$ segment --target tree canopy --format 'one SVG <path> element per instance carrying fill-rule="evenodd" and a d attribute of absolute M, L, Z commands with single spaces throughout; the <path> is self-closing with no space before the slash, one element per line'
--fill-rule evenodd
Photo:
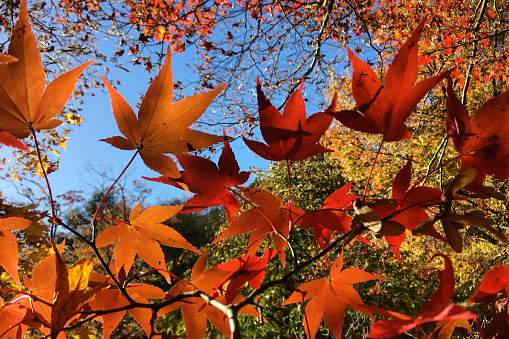
<path fill-rule="evenodd" d="M 0 56 L 0 143 L 24 155 L 45 182 L 48 208 L 38 205 L 22 206 L 1 202 L 0 249 L 0 336 L 19 339 L 29 335 L 60 339 L 66 336 L 127 335 L 204 337 L 213 332 L 237 339 L 256 330 L 285 337 L 359 336 L 368 331 L 362 326 L 351 328 L 356 321 L 369 324 L 369 338 L 385 338 L 407 333 L 417 337 L 464 335 L 507 337 L 509 279 L 506 194 L 509 175 L 509 92 L 505 87 L 505 19 L 499 2 L 482 0 L 477 3 L 365 1 L 283 2 L 86 2 L 23 2 L 2 7 L 1 23 L 9 31 L 6 48 Z M 80 97 L 79 78 L 97 61 L 87 58 L 88 49 L 103 62 L 107 57 L 90 44 L 108 34 L 119 43 L 112 59 L 118 63 L 125 48 L 148 71 L 157 70 L 138 107 L 133 107 L 104 75 L 83 77 L 82 89 L 102 82 L 107 90 L 118 130 L 102 141 L 133 157 L 108 187 L 93 194 L 81 210 L 66 218 L 51 190 L 52 165 L 45 156 L 44 138 L 57 138 L 68 117 L 66 109 L 70 96 Z M 188 201 L 147 205 L 142 195 L 128 203 L 118 183 L 136 157 L 161 176 L 146 179 L 194 194 Z M 171 63 L 172 53 L 193 47 L 198 49 L 196 92 L 184 98 L 176 93 L 185 85 L 174 80 Z M 251 172 L 241 169 L 230 141 L 241 136 L 248 149 L 275 164 L 252 184 L 246 184 Z M 212 147 L 222 149 L 217 164 L 198 152 Z M 222 95 L 221 119 L 205 114 Z M 223 127 L 222 135 L 199 128 L 199 118 L 206 125 Z M 337 81 L 335 67 L 348 64 L 349 73 Z M 245 96 L 252 73 L 259 73 L 251 88 L 257 99 Z M 140 325 L 136 333 L 123 318 Z M 490 67 L 489 71 L 473 63 L 480 60 Z M 70 204 L 81 202 L 71 192 Z M 296 326 L 280 325 L 283 318 Z M 226 39 L 215 41 L 226 30 Z M 216 207 L 223 206 L 224 218 Z M 159 53 L 148 54 L 153 46 Z"/>

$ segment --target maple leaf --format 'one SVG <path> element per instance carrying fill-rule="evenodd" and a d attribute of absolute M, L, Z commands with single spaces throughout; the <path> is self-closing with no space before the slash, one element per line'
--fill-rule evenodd
<path fill-rule="evenodd" d="M 236 214 L 240 208 L 240 204 L 232 193 L 230 188 L 245 183 L 250 176 L 250 172 L 244 171 L 240 172 L 240 169 L 228 141 L 224 141 L 224 147 L 217 166 L 210 160 L 195 156 L 183 154 L 176 157 L 184 170 L 182 177 L 189 190 L 196 193 L 193 197 L 186 202 L 183 208 L 184 212 L 192 212 L 213 206 L 222 205 L 226 211 L 230 220 L 234 220 Z"/>
<path fill-rule="evenodd" d="M 373 207 L 383 221 L 392 221 L 401 225 L 406 229 L 412 231 L 421 223 L 429 219 L 429 216 L 425 210 L 426 207 L 437 205 L 441 203 L 440 199 L 442 192 L 438 189 L 427 187 L 410 187 L 412 172 L 412 156 L 398 173 L 395 178 L 392 187 L 392 197 L 394 201 L 390 204 Z M 397 259 L 401 262 L 401 258 L 399 250 L 406 237 L 406 232 L 396 235 L 390 235 L 384 234 L 384 237 Z M 430 228 L 425 234 L 445 241 L 444 237 L 439 234 L 434 228 Z"/>
<path fill-rule="evenodd" d="M 73 91 L 79 77 L 87 66 L 94 61 L 89 61 L 57 77 L 46 87 L 45 75 L 36 41 L 29 22 L 27 6 L 27 0 L 22 0 L 20 7 L 19 17 L 13 29 L 8 50 L 9 55 L 16 58 L 18 62 L 0 63 L 0 106 L 0 129 L 8 132 L 18 138 L 25 138 L 34 130 L 54 128 L 61 124 L 60 120 L 54 118 L 62 109 Z"/>
<path fill-rule="evenodd" d="M 22 141 L 15 137 L 13 135 L 6 131 L 0 131 L 0 144 L 3 144 L 9 147 L 11 147 L 19 149 L 25 151 L 30 151 L 30 150 Z"/>
<path fill-rule="evenodd" d="M 118 220 L 115 225 L 110 226 L 100 233 L 96 240 L 97 247 L 103 247 L 118 241 L 115 246 L 114 253 L 115 264 L 119 267 L 124 266 L 128 273 L 136 254 L 137 254 L 147 263 L 153 267 L 163 271 L 159 271 L 169 280 L 169 276 L 166 272 L 166 266 L 163 252 L 159 244 L 179 248 L 187 249 L 197 253 L 201 253 L 198 249 L 188 243 L 186 239 L 176 231 L 162 223 L 178 213 L 182 208 L 182 206 L 152 206 L 141 213 L 141 202 L 131 211 L 129 223 Z"/>
<path fill-rule="evenodd" d="M 55 294 L 52 305 L 51 316 L 51 338 L 55 338 L 62 330 L 67 322 L 80 312 L 87 302 L 91 300 L 98 291 L 104 287 L 100 285 L 89 290 L 89 277 L 94 265 L 92 260 L 84 258 L 75 263 L 68 270 L 53 242 L 55 251 L 56 269 L 56 277 Z"/>
<path fill-rule="evenodd" d="M 383 134 L 383 141 L 395 141 L 409 139 L 410 135 L 405 123 L 420 100 L 440 81 L 446 76 L 448 72 L 422 80 L 416 84 L 418 72 L 418 43 L 427 18 L 424 18 L 415 29 L 406 43 L 400 48 L 386 74 L 383 85 L 375 73 L 367 63 L 361 60 L 348 48 L 348 55 L 353 68 L 352 85 L 352 94 L 357 105 L 357 111 L 347 110 L 340 111 L 333 114 L 343 125 L 357 131 L 375 134 Z"/>
<path fill-rule="evenodd" d="M 113 146 L 125 150 L 138 150 L 144 162 L 148 167 L 165 176 L 175 178 L 181 176 L 174 161 L 164 153 L 180 154 L 208 147 L 223 140 L 222 137 L 187 128 L 202 115 L 213 100 L 226 86 L 226 83 L 210 91 L 187 97 L 173 104 L 173 90 L 174 86 L 171 68 L 171 54 L 169 45 L 166 58 L 158 74 L 148 89 L 141 103 L 137 117 L 132 109 L 125 100 L 104 77 L 100 76 L 108 89 L 111 101 L 113 113 L 120 131 L 124 137 L 118 136 L 102 139 Z"/>
<path fill-rule="evenodd" d="M 440 339 L 449 339 L 451 338 L 454 331 L 458 326 L 467 330 L 471 333 L 472 331 L 471 327 L 467 319 L 453 319 L 455 320 L 450 320 L 438 321 L 437 324 L 436 329 L 433 331 L 431 335 L 437 331 L 439 328 L 440 330 L 438 337 Z"/>
<path fill-rule="evenodd" d="M 224 147 L 217 166 L 213 162 L 208 159 L 196 156 L 184 154 L 177 155 L 177 158 L 184 171 L 181 170 L 182 180 L 165 177 L 153 178 L 144 178 L 150 180 L 169 184 L 179 188 L 186 188 L 190 191 L 196 193 L 193 197 L 186 202 L 181 213 L 195 212 L 209 207 L 222 205 L 227 213 L 230 220 L 234 220 L 237 212 L 240 208 L 240 204 L 232 193 L 231 188 L 242 184 L 246 182 L 250 176 L 250 172 L 246 171 L 240 171 L 237 161 L 228 141 L 224 141 Z"/>
<path fill-rule="evenodd" d="M 499 292 L 504 291 L 506 295 L 502 294 L 505 298 L 509 293 L 509 266 L 498 266 L 489 270 L 483 277 L 481 282 L 469 299 L 468 303 L 478 302 L 482 301 L 486 297 L 498 294 Z"/>
<path fill-rule="evenodd" d="M 25 276 L 24 279 L 24 283 L 31 299 L 30 301 L 26 301 L 26 299 L 22 299 L 22 304 L 24 307 L 32 309 L 34 313 L 34 320 L 46 327 L 42 327 L 39 329 L 45 333 L 50 331 L 52 311 L 51 304 L 54 300 L 57 277 L 57 272 L 55 254 L 54 252 L 37 264 L 32 271 L 31 277 Z M 65 245 L 65 241 L 58 247 L 58 252 L 61 253 Z"/>
<path fill-rule="evenodd" d="M 445 269 L 439 272 L 440 287 L 431 297 L 430 302 L 422 305 L 422 310 L 418 316 L 414 318 L 397 312 L 389 311 L 370 306 L 365 306 L 367 310 L 378 313 L 387 317 L 395 318 L 397 320 L 378 320 L 371 325 L 371 330 L 368 336 L 370 338 L 383 338 L 396 336 L 412 329 L 421 324 L 438 321 L 441 322 L 440 326 L 444 325 L 444 321 L 450 321 L 464 319 L 476 319 L 478 316 L 455 304 L 450 303 L 454 290 L 455 281 L 453 268 L 450 260 L 446 255 L 438 254 L 434 256 L 440 256 L 444 258 Z"/>
<path fill-rule="evenodd" d="M 341 338 L 344 316 L 346 308 L 355 309 L 365 313 L 373 319 L 371 312 L 361 309 L 357 305 L 364 305 L 362 299 L 352 286 L 352 284 L 363 282 L 376 279 L 386 279 L 366 272 L 361 270 L 352 268 L 343 269 L 343 253 L 342 253 L 333 263 L 330 270 L 330 278 L 324 278 L 308 282 L 302 285 L 294 292 L 290 296 L 282 305 L 286 305 L 309 300 L 304 312 L 304 327 L 307 337 L 313 339 L 315 336 L 322 318 L 324 318 L 326 324 L 336 338 Z"/>
<path fill-rule="evenodd" d="M 25 229 L 31 225 L 31 221 L 20 217 L 10 217 L 6 218 L 0 218 L 0 240 L 2 244 L 0 247 L 0 264 L 13 279 L 19 287 L 21 287 L 18 272 L 18 246 L 16 236 L 9 230 L 18 231 Z"/>
<path fill-rule="evenodd" d="M 214 240 L 211 244 L 215 244 L 222 240 L 232 236 L 248 233 L 252 231 L 249 241 L 248 250 L 248 254 L 255 254 L 265 238 L 268 236 L 272 239 L 284 266 L 286 264 L 285 255 L 285 250 L 288 244 L 287 240 L 294 220 L 305 212 L 301 209 L 294 206 L 294 202 L 285 205 L 280 197 L 275 197 L 269 192 L 265 190 L 252 188 L 242 188 L 241 191 L 251 202 L 257 206 L 243 213 L 232 222 L 225 231 Z"/>
<path fill-rule="evenodd" d="M 32 314 L 30 309 L 19 303 L 15 300 L 10 300 L 12 301 L 6 303 L 0 296 L 0 338 L 4 338 L 21 339 L 25 337 L 26 332 L 29 325 L 23 324 L 23 321 Z"/>
<path fill-rule="evenodd" d="M 225 337 L 230 337 L 231 333 L 228 319 L 223 312 L 217 308 L 212 306 L 200 297 L 194 297 L 192 298 L 187 298 L 183 301 L 176 302 L 162 309 L 158 313 L 159 316 L 177 309 L 181 306 L 184 324 L 189 338 L 194 339 L 200 339 L 205 337 L 208 319 Z M 216 282 L 221 281 L 228 275 L 228 272 L 214 266 L 206 271 L 206 249 L 192 268 L 191 282 L 183 281 L 178 282 L 167 294 L 164 300 L 170 300 L 182 292 L 189 292 L 199 290 L 209 295 L 215 295 L 214 299 L 226 305 L 226 297 L 224 293 L 218 293 L 215 288 Z M 246 305 L 239 310 L 239 313 L 247 314 L 255 317 L 260 316 L 251 305 Z M 237 303 L 241 302 L 245 299 L 241 295 L 237 295 L 232 302 Z"/>
<path fill-rule="evenodd" d="M 462 251 L 462 239 L 459 230 L 467 226 L 471 226 L 478 225 L 486 229 L 499 238 L 502 242 L 506 242 L 507 238 L 500 232 L 491 226 L 494 222 L 486 218 L 485 214 L 480 211 L 474 211 L 466 213 L 462 215 L 457 214 L 451 211 L 453 199 L 456 199 L 455 194 L 472 183 L 477 175 L 477 170 L 471 167 L 467 167 L 462 170 L 453 180 L 451 180 L 440 197 L 441 203 L 441 209 L 439 213 L 417 225 L 411 232 L 415 235 L 421 235 L 429 231 L 438 220 L 441 221 L 447 240 L 453 250 L 459 253 Z"/>
<path fill-rule="evenodd" d="M 456 96 L 452 87 L 452 81 L 449 77 L 447 91 L 448 96 L 447 103 L 447 109 L 446 128 L 449 141 L 456 151 L 462 155 L 461 168 L 474 167 L 477 171 L 477 175 L 471 184 L 467 188 L 476 192 L 483 192 L 482 186 L 485 174 L 493 175 L 497 179 L 509 179 L 509 118 L 506 113 L 509 108 L 509 90 L 489 100 L 478 109 L 471 120 L 466 109 Z"/>
<path fill-rule="evenodd" d="M 263 158 L 272 161 L 289 160 L 296 161 L 316 155 L 332 151 L 324 147 L 316 144 L 327 129 L 332 121 L 332 117 L 328 114 L 334 112 L 337 102 L 337 95 L 335 95 L 331 106 L 324 112 L 315 113 L 306 119 L 305 103 L 301 94 L 303 83 L 292 95 L 287 102 L 282 115 L 267 99 L 261 89 L 261 84 L 257 78 L 257 93 L 258 97 L 260 129 L 263 137 L 268 145 L 255 141 L 244 138 L 243 139 L 247 146 L 254 152 Z"/>
<path fill-rule="evenodd" d="M 112 279 L 99 274 L 93 274 L 90 279 L 94 285 L 104 285 L 107 287 L 97 292 L 94 299 L 88 303 L 89 307 L 94 310 L 102 310 L 107 311 L 128 306 L 130 303 L 114 283 Z M 159 288 L 155 286 L 146 284 L 125 284 L 125 272 L 122 267 L 120 272 L 117 272 L 117 268 L 113 260 L 110 265 L 110 270 L 122 285 L 130 297 L 137 303 L 148 304 L 148 299 L 162 299 L 166 294 Z M 104 338 L 109 338 L 127 311 L 126 309 L 116 312 L 103 314 L 99 320 L 103 324 Z M 140 325 L 150 338 L 151 332 L 151 328 L 152 310 L 148 308 L 139 308 L 130 308 L 129 312 Z"/>
<path fill-rule="evenodd" d="M 266 250 L 261 258 L 254 255 L 244 255 L 227 262 L 229 263 L 215 265 L 217 268 L 230 273 L 214 285 L 214 289 L 225 289 L 225 303 L 232 303 L 235 298 L 239 293 L 244 284 L 248 282 L 251 288 L 255 289 L 259 288 L 265 275 L 268 262 L 271 259 L 278 253 L 272 249 Z"/>
<path fill-rule="evenodd" d="M 355 195 L 346 195 L 350 190 L 353 182 L 351 181 L 328 196 L 322 205 L 320 210 L 310 212 L 301 217 L 297 224 L 304 229 L 312 228 L 314 237 L 321 249 L 323 249 L 328 246 L 331 235 L 331 229 L 342 233 L 347 233 L 350 229 L 352 218 L 346 214 L 343 210 L 352 207 L 353 201 L 359 197 Z"/>

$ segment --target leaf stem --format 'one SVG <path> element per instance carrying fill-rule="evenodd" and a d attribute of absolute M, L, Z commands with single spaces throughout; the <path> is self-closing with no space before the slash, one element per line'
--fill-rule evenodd
<path fill-rule="evenodd" d="M 51 210 L 53 222 L 51 227 L 50 236 L 52 238 L 54 238 L 56 228 L 55 224 L 58 224 L 57 219 L 54 201 L 53 198 L 50 184 L 48 178 L 47 173 L 42 160 L 41 153 L 36 135 L 35 129 L 31 129 L 31 132 L 34 138 L 34 142 L 39 163 L 41 167 L 46 183 L 48 191 L 48 195 L 50 200 Z"/>
<path fill-rule="evenodd" d="M 289 163 L 289 161 L 287 158 L 286 162 L 286 166 L 288 178 L 288 202 L 291 209 L 291 201 L 292 203 L 291 194 L 292 185 L 291 178 L 291 171 Z"/>
<path fill-rule="evenodd" d="M 369 185 L 370 180 L 375 166 L 380 153 L 384 142 L 384 138 L 383 137 L 380 143 L 371 168 L 365 187 L 363 195 L 363 201 L 366 201 L 366 197 Z"/>
<path fill-rule="evenodd" d="M 136 150 L 136 152 L 120 174 L 117 178 L 113 183 L 105 194 L 97 208 L 91 223 L 93 228 L 92 231 L 92 242 L 95 242 L 96 234 L 97 219 L 101 208 L 104 203 L 106 198 L 110 192 L 123 175 L 132 163 L 139 152 L 139 150 Z"/>

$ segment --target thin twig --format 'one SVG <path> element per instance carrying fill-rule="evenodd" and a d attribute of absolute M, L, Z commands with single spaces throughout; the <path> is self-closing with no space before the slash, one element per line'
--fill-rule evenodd
<path fill-rule="evenodd" d="M 327 10 L 324 17 L 323 17 L 316 41 L 315 47 L 313 55 L 313 59 L 310 65 L 301 78 L 303 79 L 310 75 L 317 63 L 320 58 L 320 54 L 322 42 L 322 38 L 324 33 L 332 11 L 334 7 L 335 0 L 329 0 L 328 3 Z M 299 86 L 301 82 L 296 82 L 289 90 L 283 102 L 278 109 L 279 111 L 284 107 L 291 96 Z"/>
<path fill-rule="evenodd" d="M 464 106 L 466 103 L 467 97 L 467 93 L 470 81 L 474 63 L 473 61 L 477 53 L 477 43 L 473 41 L 472 46 L 473 44 L 473 49 L 472 54 L 470 59 L 471 61 L 468 67 L 465 82 L 464 88 L 463 88 L 461 101 Z M 482 19 L 484 15 L 485 9 L 486 11 L 487 2 L 486 0 L 482 0 L 482 4 L 481 1 L 478 6 L 478 9 L 480 4 L 482 6 L 477 19 L 474 27 L 472 31 L 478 31 L 480 27 Z"/>

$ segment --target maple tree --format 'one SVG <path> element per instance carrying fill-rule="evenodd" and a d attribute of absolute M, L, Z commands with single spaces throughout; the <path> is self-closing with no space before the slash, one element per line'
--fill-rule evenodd
<path fill-rule="evenodd" d="M 148 336 L 165 335 L 156 320 L 180 308 L 188 338 L 205 337 L 208 321 L 227 337 L 242 337 L 241 313 L 263 326 L 268 320 L 261 299 L 275 290 L 286 290 L 288 295 L 281 308 L 303 303 L 303 332 L 314 339 L 323 318 L 333 336 L 341 337 L 346 309 L 357 310 L 372 318 L 374 313 L 393 320 L 378 319 L 373 322 L 369 336 L 379 338 L 412 331 L 418 336 L 427 336 L 438 332 L 440 337 L 448 337 L 457 329 L 498 337 L 506 335 L 509 282 L 507 278 L 508 266 L 498 265 L 487 272 L 466 306 L 451 302 L 454 293 L 455 277 L 452 260 L 441 252 L 432 255 L 444 259 L 444 269 L 439 271 L 439 287 L 416 317 L 365 303 L 353 285 L 373 280 L 378 284 L 385 279 L 384 272 L 374 274 L 355 267 L 345 267 L 345 254 L 354 251 L 356 246 L 376 246 L 377 239 L 384 239 L 396 260 L 403 262 L 400 249 L 406 237 L 431 237 L 457 252 L 462 252 L 463 229 L 481 226 L 506 246 L 507 237 L 495 228 L 482 210 L 458 211 L 454 208 L 462 202 L 502 197 L 484 184 L 486 176 L 492 175 L 499 180 L 509 179 L 506 168 L 507 138 L 498 124 L 505 121 L 508 91 L 485 102 L 470 119 L 467 109 L 456 97 L 449 70 L 417 81 L 420 37 L 427 21 L 422 19 L 416 29 L 399 49 L 385 74 L 383 85 L 369 65 L 349 50 L 353 71 L 351 91 L 356 107 L 348 109 L 338 107 L 338 96 L 334 95 L 330 107 L 307 117 L 302 92 L 304 81 L 288 93 L 283 114 L 267 100 L 259 81 L 256 86 L 261 135 L 267 144 L 244 138 L 247 147 L 268 160 L 285 162 L 289 178 L 282 197 L 264 189 L 244 186 L 250 172 L 240 170 L 226 135 L 218 136 L 189 128 L 206 110 L 226 84 L 174 102 L 174 84 L 168 47 L 165 60 L 145 95 L 136 114 L 121 95 L 105 78 L 101 77 L 109 92 L 113 114 L 122 135 L 101 140 L 121 150 L 134 151 L 133 158 L 101 198 L 86 233 L 65 223 L 58 215 L 37 137 L 40 129 L 55 129 L 62 122 L 55 118 L 67 101 L 79 76 L 92 61 L 88 61 L 55 79 L 47 87 L 39 54 L 24 0 L 9 43 L 8 55 L 0 57 L 0 126 L 3 144 L 25 151 L 29 148 L 21 141 L 32 135 L 50 200 L 50 212 L 15 211 L 0 216 L 0 236 L 6 244 L 0 252 L 0 265 L 13 280 L 13 288 L 2 288 L 6 296 L 0 300 L 0 333 L 2 337 L 23 338 L 30 327 L 52 338 L 63 338 L 67 334 L 85 335 L 89 322 L 96 320 L 102 324 L 104 337 L 110 336 L 128 311 Z M 298 206 L 292 198 L 291 163 L 334 151 L 318 143 L 334 118 L 350 129 L 369 134 L 381 134 L 381 139 L 362 190 L 351 182 L 344 183 L 313 206 Z M 406 124 L 417 104 L 447 76 L 448 105 L 444 131 L 457 154 L 423 174 L 412 169 L 413 156 L 390 178 L 391 196 L 370 189 L 370 180 L 384 143 L 397 143 L 413 137 Z M 101 217 L 101 211 L 111 191 L 139 153 L 146 166 L 162 175 L 151 180 L 173 185 L 196 194 L 182 206 L 153 206 L 143 209 L 141 202 L 131 209 L 128 219 Z M 165 222 L 177 214 L 201 210 L 222 204 L 230 220 L 207 248 L 198 249 Z M 35 223 L 48 226 L 41 234 L 46 246 L 43 256 L 26 272 L 18 271 L 18 251 L 13 230 L 21 235 Z M 169 271 L 161 245 L 201 254 L 187 280 Z M 56 244 L 56 227 L 62 227 L 89 247 L 84 256 L 68 266 L 63 259 L 65 243 Z M 209 253 L 234 237 L 250 234 L 247 243 L 236 245 L 230 260 L 207 265 Z M 456 164 L 444 189 L 425 185 L 425 179 L 451 163 Z M 218 164 L 196 155 L 186 154 L 222 142 L 224 148 Z M 170 287 L 165 289 L 146 282 L 143 278 L 162 275 Z M 137 274 L 131 269 L 137 255 L 152 269 Z M 330 1 L 321 26 L 326 24 L 334 6 Z M 102 247 L 114 247 L 112 256 L 105 256 Z M 493 313 L 481 320 L 484 308 L 491 308 Z M 179 169 L 168 153 L 175 155 L 183 170 Z M 111 221 L 106 228 L 100 230 L 99 222 Z M 252 17 L 262 14 L 252 10 Z M 307 251 L 298 250 L 304 243 Z"/>

